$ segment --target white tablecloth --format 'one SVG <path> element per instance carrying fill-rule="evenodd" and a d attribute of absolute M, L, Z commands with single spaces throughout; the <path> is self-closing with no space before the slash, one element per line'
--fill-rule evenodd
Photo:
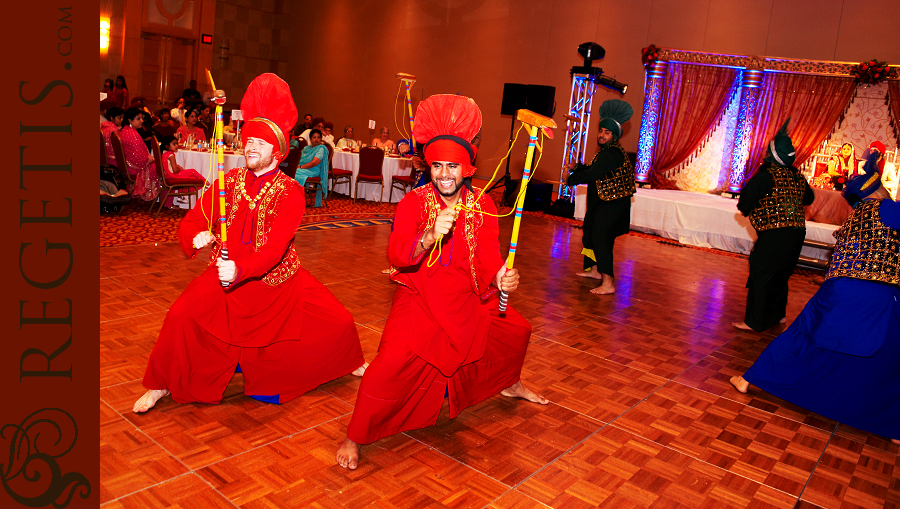
<path fill-rule="evenodd" d="M 384 183 L 384 188 L 381 201 L 388 202 L 397 202 L 403 197 L 404 193 L 398 189 L 390 189 L 390 175 L 409 175 L 413 168 L 412 160 L 404 158 L 385 157 L 382 166 L 382 175 Z M 333 167 L 353 171 L 350 184 L 342 183 L 335 186 L 334 192 L 353 196 L 356 180 L 359 169 L 359 154 L 337 150 L 334 155 Z M 376 183 L 360 182 L 359 187 L 360 198 L 370 201 L 379 201 L 378 195 L 380 186 Z"/>
<path fill-rule="evenodd" d="M 717 249 L 745 254 L 749 254 L 758 236 L 746 217 L 737 210 L 737 200 L 715 195 L 673 190 L 638 189 L 632 199 L 631 214 L 631 229 L 654 234 L 679 241 L 684 244 Z M 806 221 L 806 239 L 834 245 L 834 239 L 832 234 L 839 226 Z M 580 185 L 576 187 L 575 218 L 583 221 L 586 209 L 587 185 Z M 823 260 L 828 260 L 829 253 L 817 248 L 804 247 L 800 255 Z"/>
<path fill-rule="evenodd" d="M 217 177 L 217 154 L 209 152 L 202 152 L 187 150 L 178 150 L 176 153 L 176 162 L 185 169 L 193 169 L 205 177 L 210 186 Z M 224 154 L 224 169 L 226 173 L 233 168 L 237 167 L 246 166 L 244 155 Z M 191 208 L 186 199 L 175 200 L 175 205 L 184 208 Z"/>

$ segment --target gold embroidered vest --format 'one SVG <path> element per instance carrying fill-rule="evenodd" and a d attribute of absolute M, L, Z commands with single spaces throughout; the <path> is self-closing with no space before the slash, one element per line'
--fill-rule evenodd
<path fill-rule="evenodd" d="M 274 224 L 278 214 L 278 208 L 283 198 L 289 192 L 290 186 L 298 184 L 280 171 L 273 177 L 269 190 L 256 204 L 255 210 L 248 212 L 254 222 L 253 227 L 253 252 L 258 252 L 266 242 L 268 234 Z M 244 168 L 239 168 L 228 172 L 225 178 L 226 199 L 228 203 L 228 213 L 226 223 L 229 233 L 237 210 L 237 206 L 243 198 L 242 190 L 248 170 Z M 276 286 L 288 280 L 298 271 L 301 266 L 295 247 L 292 242 L 280 262 L 262 277 L 262 281 L 270 286 Z M 210 265 L 214 264 L 220 253 L 221 249 L 220 227 L 217 222 L 212 230 L 217 240 L 211 251 Z"/>
<path fill-rule="evenodd" d="M 802 204 L 806 188 L 803 176 L 789 168 L 776 166 L 772 166 L 768 170 L 773 180 L 773 186 L 768 195 L 760 200 L 758 205 L 751 213 L 749 217 L 750 222 L 757 232 L 786 227 L 805 227 L 805 208 Z"/>
<path fill-rule="evenodd" d="M 490 198 L 485 194 L 480 200 L 475 201 L 481 189 L 473 187 L 474 193 L 464 188 L 459 201 L 467 210 L 461 210 L 456 222 L 457 229 L 456 234 L 460 231 L 460 225 L 468 248 L 468 257 L 472 286 L 475 293 L 483 298 L 487 295 L 482 294 L 476 270 L 475 257 L 478 241 L 478 232 L 483 222 L 483 203 Z M 437 216 L 441 209 L 441 199 L 431 184 L 415 188 L 412 192 L 419 201 L 422 211 L 419 229 L 420 235 L 434 226 Z M 391 267 L 391 277 L 398 273 L 397 269 Z M 401 280 L 396 280 L 399 284 L 404 284 Z M 426 254 L 426 261 L 430 251 L 430 249 Z"/>
<path fill-rule="evenodd" d="M 836 240 L 835 248 L 825 278 L 846 277 L 895 284 L 900 284 L 900 231 L 888 227 L 881 221 L 880 212 L 881 200 L 864 200 L 856 208 L 845 223 L 833 234 Z"/>
<path fill-rule="evenodd" d="M 606 201 L 610 201 L 631 196 L 635 194 L 636 189 L 634 168 L 629 157 L 621 146 L 617 140 L 607 144 L 607 145 L 600 149 L 592 162 L 605 150 L 617 150 L 621 152 L 624 159 L 623 165 L 615 169 L 600 179 L 596 181 L 597 191 L 600 199 Z"/>

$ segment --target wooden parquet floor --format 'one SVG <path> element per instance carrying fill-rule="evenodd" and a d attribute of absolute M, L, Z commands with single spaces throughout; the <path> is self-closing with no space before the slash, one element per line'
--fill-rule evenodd
<path fill-rule="evenodd" d="M 144 392 L 140 380 L 168 307 L 205 265 L 204 257 L 189 261 L 174 244 L 113 247 L 101 249 L 100 360 L 101 498 L 105 508 L 207 507 L 335 507 L 574 508 L 801 507 L 805 508 L 900 507 L 900 454 L 891 441 L 853 429 L 754 389 L 744 396 L 731 389 L 727 378 L 746 369 L 775 335 L 734 331 L 730 324 L 743 318 L 747 261 L 634 236 L 620 237 L 615 247 L 618 293 L 612 296 L 591 296 L 594 281 L 573 276 L 581 267 L 580 230 L 562 222 L 526 216 L 516 262 L 524 279 L 510 303 L 532 323 L 534 332 L 523 369 L 522 381 L 552 401 L 546 407 L 496 396 L 449 420 L 446 406 L 435 427 L 392 436 L 363 448 L 360 469 L 348 472 L 335 464 L 334 453 L 352 412 L 360 379 L 347 375 L 283 405 L 265 404 L 244 396 L 242 375 L 235 375 L 220 405 L 178 404 L 165 397 L 146 415 L 131 414 L 132 403 Z M 383 274 L 390 225 L 299 232 L 295 243 L 305 267 L 334 293 L 355 317 L 367 360 L 375 354 L 395 288 Z M 793 276 L 787 318 L 794 319 L 817 288 L 817 276 Z M 500 227 L 508 240 L 511 223 L 505 218 Z"/>

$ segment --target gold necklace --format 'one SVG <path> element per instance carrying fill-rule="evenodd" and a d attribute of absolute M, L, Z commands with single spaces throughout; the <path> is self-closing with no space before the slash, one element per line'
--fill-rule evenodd
<path fill-rule="evenodd" d="M 254 210 L 258 201 L 264 196 L 270 187 L 272 182 L 271 180 L 265 184 L 256 196 L 256 197 L 251 199 L 246 190 L 246 179 L 240 189 L 241 191 L 242 197 L 248 201 L 248 205 L 250 210 Z"/>

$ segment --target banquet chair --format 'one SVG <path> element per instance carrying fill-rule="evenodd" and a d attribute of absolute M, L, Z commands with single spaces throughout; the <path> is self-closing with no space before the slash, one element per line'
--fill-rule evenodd
<path fill-rule="evenodd" d="M 110 141 L 115 155 L 116 165 L 125 182 L 129 192 L 132 191 L 136 178 L 129 174 L 123 146 L 120 138 L 118 132 L 113 132 L 110 136 Z"/>
<path fill-rule="evenodd" d="M 398 189 L 404 193 L 404 195 L 412 189 L 418 181 L 423 171 L 413 166 L 408 175 L 392 175 L 390 178 L 390 192 L 392 196 L 393 189 Z"/>
<path fill-rule="evenodd" d="M 158 198 L 159 202 L 159 207 L 153 217 L 157 217 L 164 205 L 168 197 L 193 196 L 195 200 L 199 198 L 200 193 L 207 182 L 205 178 L 197 179 L 181 179 L 175 180 L 167 179 L 161 154 L 159 143 L 154 135 L 151 139 L 151 148 L 161 188 L 160 194 Z M 150 212 L 154 211 L 152 210 L 155 203 L 151 205 Z"/>
<path fill-rule="evenodd" d="M 296 173 L 299 162 L 301 158 L 302 154 L 301 150 L 293 149 L 288 154 L 283 163 L 286 166 L 282 170 L 286 175 L 292 179 L 294 178 Z"/>
<path fill-rule="evenodd" d="M 106 148 L 104 136 L 102 131 L 100 131 L 100 152 L 101 156 L 100 161 L 100 165 L 103 166 L 108 165 L 106 154 Z"/>
<path fill-rule="evenodd" d="M 346 181 L 348 184 L 348 194 L 352 180 L 352 171 L 334 167 L 334 166 L 330 164 L 329 169 L 329 179 L 331 192 L 333 192 L 336 185 L 340 182 Z M 333 150 L 331 155 L 333 163 Z"/>
<path fill-rule="evenodd" d="M 360 181 L 367 182 L 378 183 L 382 186 L 379 195 L 379 203 L 383 202 L 383 190 L 384 186 L 383 169 L 384 151 L 375 147 L 368 147 L 359 150 L 359 170 L 356 179 L 353 198 L 354 203 L 358 195 L 358 188 Z"/>

